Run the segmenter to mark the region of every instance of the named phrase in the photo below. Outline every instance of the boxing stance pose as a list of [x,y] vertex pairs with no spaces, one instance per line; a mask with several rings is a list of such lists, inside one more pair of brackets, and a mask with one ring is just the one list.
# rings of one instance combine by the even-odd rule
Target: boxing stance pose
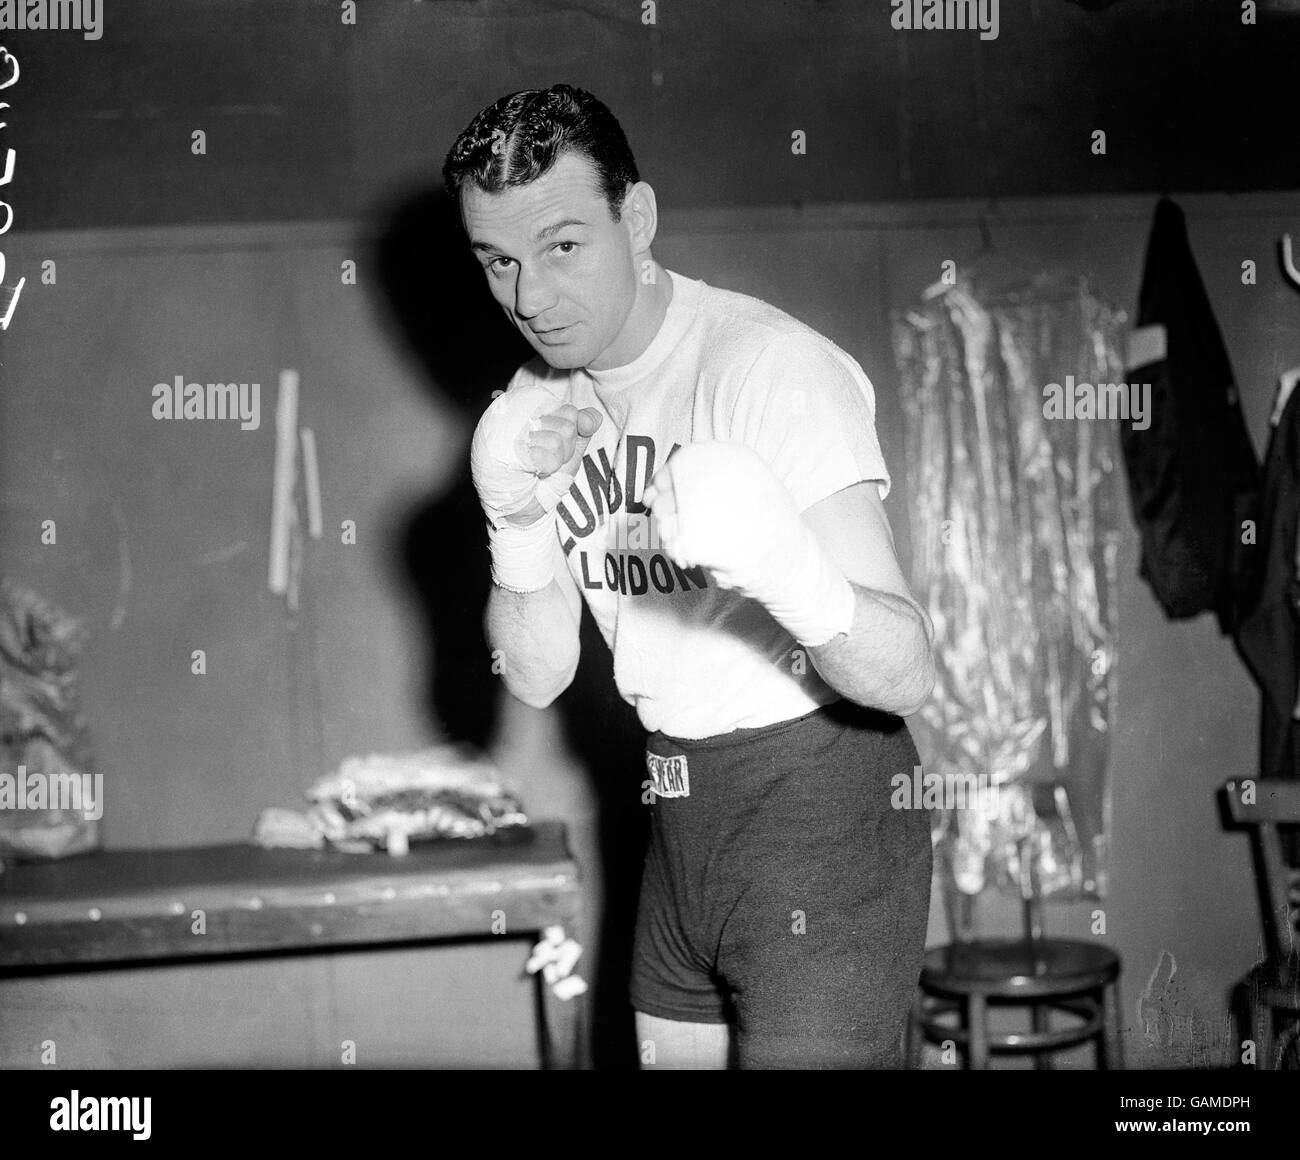
[[486,516],[494,582],[485,623],[510,693],[532,706],[546,706],[571,683],[578,661],[582,600],[613,652],[615,682],[648,731],[644,795],[653,817],[638,911],[631,988],[643,1063],[659,1067],[900,1066],[900,1035],[921,966],[932,864],[928,815],[890,809],[891,777],[912,772],[918,757],[901,716],[915,711],[933,687],[932,629],[902,577],[882,504],[891,482],[875,433],[873,388],[858,364],[833,343],[773,306],[667,270],[652,258],[658,207],[611,112],[587,92],[560,85],[508,95],[477,114],[452,147],[443,173],[495,300],[536,352],[483,414],[471,444],[471,471]]

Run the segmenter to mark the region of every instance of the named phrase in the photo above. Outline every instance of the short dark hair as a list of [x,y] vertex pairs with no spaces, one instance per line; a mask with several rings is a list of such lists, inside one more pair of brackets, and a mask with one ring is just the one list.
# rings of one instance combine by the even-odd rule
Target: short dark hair
[[620,221],[622,203],[629,185],[640,180],[636,163],[621,126],[609,109],[590,92],[564,84],[557,84],[545,89],[524,90],[504,96],[478,113],[458,137],[447,156],[443,169],[445,189],[457,201],[464,183],[471,182],[484,192],[495,193],[530,183],[548,172],[566,150],[587,155],[597,171],[598,192],[605,198],[614,222]]

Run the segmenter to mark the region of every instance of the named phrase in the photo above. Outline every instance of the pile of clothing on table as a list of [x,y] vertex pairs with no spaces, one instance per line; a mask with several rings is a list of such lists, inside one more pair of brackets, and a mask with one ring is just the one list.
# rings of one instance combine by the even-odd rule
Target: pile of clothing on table
[[486,757],[465,745],[447,744],[404,755],[375,755],[346,758],[335,772],[319,779],[305,792],[311,806],[304,812],[280,808],[265,809],[256,823],[253,840],[261,846],[306,849],[329,847],[352,852],[369,852],[381,848],[394,855],[406,854],[412,841],[451,838],[481,838],[529,824],[517,797],[502,785],[495,767]]

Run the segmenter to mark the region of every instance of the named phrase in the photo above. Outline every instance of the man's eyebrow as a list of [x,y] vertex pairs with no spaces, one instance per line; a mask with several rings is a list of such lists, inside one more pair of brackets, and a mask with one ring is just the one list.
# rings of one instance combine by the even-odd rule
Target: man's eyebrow
[[[565,217],[563,221],[556,221],[554,225],[544,225],[533,236],[533,242],[541,242],[571,225],[590,225],[590,222],[582,221],[575,217]],[[495,246],[490,242],[471,242],[468,247],[472,250],[486,250],[497,254],[499,247]]]
[[585,226],[589,224],[584,221],[576,219],[564,219],[564,220],[542,228],[537,231],[534,235],[534,241],[541,241],[565,228],[572,226]]
[[[589,226],[588,222],[577,219],[565,219],[541,228],[533,236],[533,240],[539,242],[566,228],[573,226],[582,227]],[[491,243],[479,240],[471,241],[470,248],[475,251],[499,252],[499,248]]]

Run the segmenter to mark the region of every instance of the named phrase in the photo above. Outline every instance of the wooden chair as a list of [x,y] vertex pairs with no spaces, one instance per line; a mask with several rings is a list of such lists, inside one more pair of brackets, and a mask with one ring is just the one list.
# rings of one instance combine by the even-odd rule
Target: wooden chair
[[1300,782],[1272,779],[1230,780],[1221,789],[1221,805],[1226,807],[1226,827],[1248,830],[1265,956],[1234,989],[1233,1002],[1241,1041],[1254,1041],[1256,1069],[1300,1068],[1300,942],[1296,934],[1300,914],[1293,871],[1286,864],[1280,826],[1300,825]]
[[[970,939],[969,896],[948,897],[949,925],[953,942],[927,951],[907,1034],[907,1065],[918,1067],[923,1043],[940,1044],[951,1040],[961,1051],[965,1068],[987,1069],[992,1055],[1031,1055],[1039,1069],[1050,1069],[1050,1055],[1090,1042],[1095,1044],[1097,1069],[1123,1068],[1119,1026],[1119,956],[1108,948],[1092,942],[1044,937],[1041,896],[1032,869],[1022,889],[1023,936],[1015,939]],[[994,1033],[989,1026],[990,1009],[1008,1007],[1028,1009],[1030,1029]],[[1051,1012],[1063,1012],[1075,1017],[1067,1026],[1052,1026]],[[959,907],[966,911],[966,920],[954,917]]]

